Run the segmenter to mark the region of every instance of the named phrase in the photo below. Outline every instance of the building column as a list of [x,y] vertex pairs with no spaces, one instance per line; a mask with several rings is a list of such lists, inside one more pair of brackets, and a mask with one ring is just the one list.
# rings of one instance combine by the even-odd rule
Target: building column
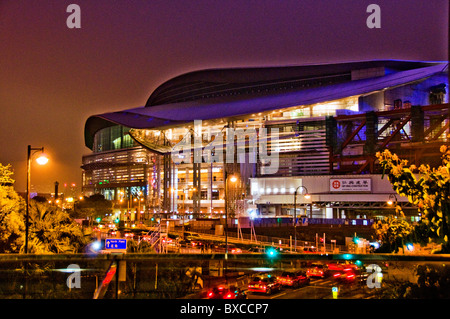
[[424,138],[424,113],[421,107],[421,106],[416,105],[412,105],[411,108],[411,138],[412,142],[423,142]]
[[163,175],[164,173],[163,182],[163,201],[162,210],[165,211],[170,212],[171,206],[171,194],[174,192],[171,192],[171,183],[172,179],[171,178],[172,172],[171,165],[172,167],[171,154],[166,154],[164,155],[163,156]]
[[174,165],[172,165],[172,181],[171,186],[172,184],[172,191],[173,189],[171,196],[172,196],[172,200],[171,202],[172,204],[171,211],[176,212],[178,212],[178,168]]
[[198,218],[201,211],[201,204],[200,200],[201,190],[201,163],[193,163],[193,186],[195,190],[193,192],[193,212],[194,218]]
[[331,207],[327,207],[329,206],[325,207],[325,218],[330,219],[334,218],[333,217],[333,208]]
[[212,197],[213,179],[213,166],[212,161],[208,166],[207,170],[208,178],[207,198],[209,205],[207,205],[209,210],[208,214],[212,214]]

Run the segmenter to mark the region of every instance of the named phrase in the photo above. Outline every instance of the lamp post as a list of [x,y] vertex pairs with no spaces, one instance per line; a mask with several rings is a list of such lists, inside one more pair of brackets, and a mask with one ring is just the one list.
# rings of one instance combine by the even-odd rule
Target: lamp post
[[397,198],[395,194],[391,194],[390,193],[389,198],[387,202],[388,205],[391,206],[395,203],[395,218],[397,218],[397,207],[396,209],[398,202]]
[[397,198],[395,194],[391,194],[390,193],[389,198],[387,202],[387,204],[391,206],[391,204],[392,206],[394,202],[392,201],[394,198],[396,204],[397,202]]
[[[228,173],[226,169],[225,170],[225,247],[225,257],[227,260],[228,254]],[[235,181],[236,183],[237,179],[236,177],[232,175],[230,178],[230,181],[234,183]]]
[[[26,207],[26,211],[25,234],[25,254],[29,253],[28,252],[28,244],[29,222],[29,210],[30,198],[31,176],[31,161],[32,155],[36,154],[35,153],[40,151],[43,154],[35,160],[40,165],[44,165],[48,162],[48,158],[44,155],[44,149],[43,147],[39,148],[34,148],[30,146],[32,145],[28,145],[27,152],[27,186]],[[32,151],[36,151],[33,154]]]
[[306,187],[304,186],[299,186],[295,189],[294,196],[294,212],[293,216],[294,230],[294,251],[296,251],[296,244],[297,240],[296,231],[297,224],[296,219],[296,201],[299,188],[300,189],[304,189],[305,191],[304,197],[305,199],[309,199],[311,197]]

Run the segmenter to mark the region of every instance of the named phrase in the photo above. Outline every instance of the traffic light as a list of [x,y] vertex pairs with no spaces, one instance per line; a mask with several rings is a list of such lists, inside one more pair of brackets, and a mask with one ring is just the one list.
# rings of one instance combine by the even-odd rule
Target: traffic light
[[275,258],[278,254],[277,250],[274,248],[272,247],[268,249],[267,252],[266,252],[269,258]]
[[100,223],[101,222],[101,218],[99,217],[97,217],[96,220],[97,223]]

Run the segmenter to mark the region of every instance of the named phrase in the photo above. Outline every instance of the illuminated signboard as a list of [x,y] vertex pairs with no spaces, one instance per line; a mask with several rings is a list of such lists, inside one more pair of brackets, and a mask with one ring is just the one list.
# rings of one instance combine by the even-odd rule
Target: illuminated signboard
[[371,192],[371,178],[330,178],[330,192]]

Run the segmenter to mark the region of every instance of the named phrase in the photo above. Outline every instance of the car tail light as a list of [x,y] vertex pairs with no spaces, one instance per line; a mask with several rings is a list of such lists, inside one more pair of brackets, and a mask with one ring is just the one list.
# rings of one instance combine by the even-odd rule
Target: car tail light
[[214,296],[213,295],[213,292],[209,292],[207,296],[210,297]]
[[333,276],[336,278],[340,276],[342,274],[338,273],[335,273]]
[[225,297],[225,299],[231,299],[232,298],[232,294],[230,293],[228,293]]

